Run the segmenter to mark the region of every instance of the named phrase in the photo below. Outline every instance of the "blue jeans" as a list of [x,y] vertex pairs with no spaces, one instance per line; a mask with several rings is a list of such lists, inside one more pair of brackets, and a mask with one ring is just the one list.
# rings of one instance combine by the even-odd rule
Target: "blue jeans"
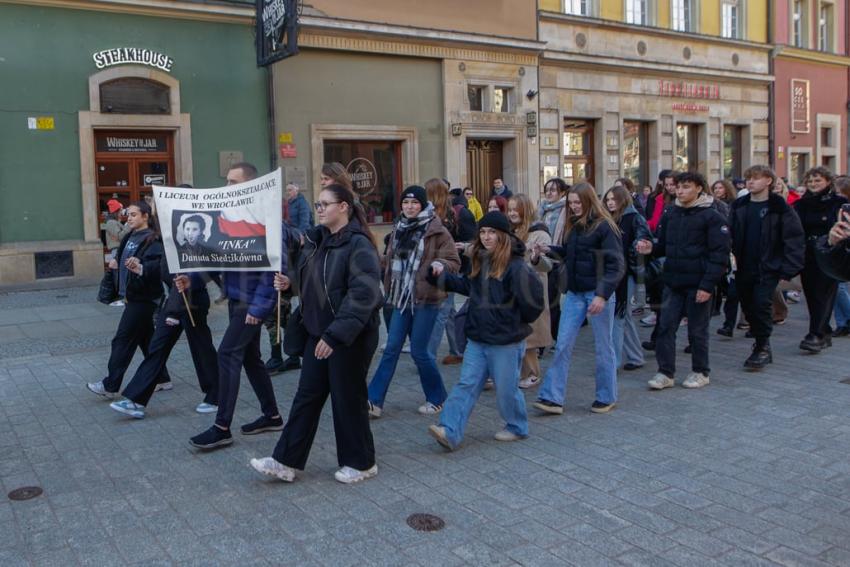
[[444,329],[448,341],[449,351],[450,355],[459,355],[455,337],[454,320],[455,311],[454,302],[454,294],[450,293],[439,307],[439,312],[434,326],[433,331],[428,343],[428,352],[436,359],[437,355],[437,351],[441,342]]
[[489,375],[494,380],[499,413],[506,423],[505,429],[520,436],[528,436],[528,425],[525,399],[518,387],[521,361],[525,351],[525,341],[506,345],[490,345],[468,340],[459,380],[452,390],[444,405],[440,418],[440,425],[445,428],[448,441],[454,448],[462,441],[468,419]]
[[835,321],[837,327],[845,327],[850,325],[850,291],[848,291],[848,284],[845,282],[839,282],[837,296],[834,311]]
[[616,363],[613,342],[613,328],[615,305],[615,300],[613,296],[607,301],[601,313],[594,316],[587,316],[587,310],[595,296],[595,291],[587,292],[567,292],[562,302],[558,336],[554,358],[547,372],[538,395],[539,399],[563,405],[564,403],[571,358],[576,339],[584,319],[588,318],[594,335],[596,358],[596,401],[606,404],[614,403],[617,398],[617,386]]
[[428,342],[433,332],[440,305],[417,305],[412,309],[408,308],[403,312],[393,308],[388,334],[386,346],[377,369],[368,387],[368,399],[376,406],[383,407],[387,391],[394,375],[402,347],[408,335],[410,336],[411,356],[418,370],[423,391],[427,401],[435,405],[440,405],[445,401],[447,394],[434,356],[428,349]]
[[629,300],[634,296],[635,288],[635,283],[634,278],[629,277],[628,282],[627,303],[625,313],[623,319],[615,316],[613,334],[614,350],[616,358],[616,367],[619,368],[624,359],[625,362],[637,365],[643,365],[645,362],[643,351],[634,318],[630,315]]

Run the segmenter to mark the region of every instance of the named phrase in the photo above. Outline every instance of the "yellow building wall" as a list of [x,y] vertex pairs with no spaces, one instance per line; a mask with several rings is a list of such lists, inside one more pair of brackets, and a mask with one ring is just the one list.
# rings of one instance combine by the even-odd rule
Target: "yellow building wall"
[[656,27],[670,29],[672,24],[670,10],[670,4],[669,0],[659,0],[657,4],[656,21]]
[[600,0],[601,4],[600,9],[600,17],[603,19],[618,21],[622,22],[625,18],[624,8],[624,4],[623,0]]
[[539,0],[539,9],[543,11],[560,12],[561,10],[561,0]]
[[706,35],[720,36],[720,13],[721,9],[719,0],[707,0],[700,3],[699,33]]
[[762,43],[767,43],[768,37],[768,0],[748,0],[747,5],[747,24],[746,39],[750,41]]

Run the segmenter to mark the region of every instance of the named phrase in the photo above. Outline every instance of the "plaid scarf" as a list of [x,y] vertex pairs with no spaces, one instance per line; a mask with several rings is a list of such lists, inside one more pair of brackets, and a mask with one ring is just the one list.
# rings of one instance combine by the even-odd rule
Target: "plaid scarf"
[[417,217],[410,219],[402,215],[395,227],[392,239],[391,279],[388,300],[396,308],[403,312],[412,302],[416,277],[424,251],[424,236],[429,223],[435,218],[434,206],[429,203],[427,208],[421,211]]

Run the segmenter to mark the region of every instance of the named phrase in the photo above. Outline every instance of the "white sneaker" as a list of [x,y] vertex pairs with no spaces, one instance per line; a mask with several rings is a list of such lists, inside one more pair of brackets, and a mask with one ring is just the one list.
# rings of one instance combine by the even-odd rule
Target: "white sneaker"
[[359,470],[346,466],[343,467],[335,473],[335,479],[339,482],[346,484],[353,484],[376,476],[378,472],[378,468],[376,464],[366,470]]
[[409,353],[411,352],[411,348],[409,343],[407,342],[406,341],[401,350],[402,353]]
[[90,391],[100,396],[104,397],[108,399],[114,399],[117,395],[117,393],[111,392],[106,391],[102,381],[87,383],[86,387]]
[[534,387],[539,385],[542,381],[540,377],[533,375],[531,375],[519,381],[519,388],[526,389]]
[[435,415],[439,414],[442,410],[442,405],[435,405],[430,402],[427,402],[418,408],[418,412],[423,415]]
[[120,413],[127,415],[136,419],[141,419],[145,417],[145,406],[137,404],[128,399],[114,402],[110,403],[110,408]]
[[380,349],[381,352],[385,351],[387,345],[386,341],[385,343],[381,344]]
[[173,383],[170,381],[163,383],[158,383],[155,387],[155,392],[164,391],[168,391],[173,389]]
[[250,466],[262,474],[273,477],[285,482],[293,482],[295,479],[295,469],[287,466],[270,457],[258,459],[250,459]]
[[503,429],[494,435],[495,440],[505,442],[509,442],[521,440],[524,438],[523,436],[516,434],[506,429]]
[[657,390],[662,390],[666,388],[674,387],[675,383],[673,379],[659,372],[652,379],[648,381],[648,385],[650,389]]
[[368,414],[370,419],[379,419],[382,414],[382,408],[371,403],[371,401],[367,401],[368,407]]
[[219,410],[217,405],[210,404],[203,402],[196,406],[195,411],[200,414],[206,414],[215,413]]
[[688,388],[700,388],[708,385],[710,382],[709,376],[702,373],[692,372],[686,378],[682,384],[683,387]]
[[435,425],[429,425],[428,432],[441,446],[450,451],[454,451],[454,448],[449,441],[447,437],[445,428],[441,426]]
[[120,299],[110,303],[109,306],[114,307],[123,307],[126,305],[125,304],[124,300]]
[[651,327],[655,325],[657,321],[657,317],[654,312],[650,312],[648,315],[640,319],[641,325],[647,327]]

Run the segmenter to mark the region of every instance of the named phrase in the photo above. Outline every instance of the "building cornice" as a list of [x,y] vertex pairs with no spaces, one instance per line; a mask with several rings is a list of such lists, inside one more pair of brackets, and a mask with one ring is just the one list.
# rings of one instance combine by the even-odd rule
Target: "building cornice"
[[173,0],[0,0],[0,4],[14,4],[43,7],[84,10],[158,17],[250,25],[253,23],[254,11],[253,6],[240,6],[232,4],[206,4]]
[[744,72],[727,71],[716,69],[670,64],[654,63],[609,57],[605,58],[555,51],[544,51],[540,61],[541,66],[547,65],[569,66],[603,70],[607,72],[621,71],[645,74],[649,72],[676,76],[701,77],[708,79],[743,81],[768,84],[774,81],[774,76],[770,75]]
[[837,54],[799,48],[783,45],[778,45],[774,50],[774,58],[795,59],[809,62],[846,67],[850,67],[850,57]]
[[696,41],[710,43],[715,43],[724,45],[764,51],[770,51],[772,46],[765,43],[747,41],[691,32],[681,32],[664,28],[627,24],[622,22],[586,16],[577,16],[545,11],[538,11],[538,22],[545,22],[566,23],[603,28],[628,34],[629,36],[643,35],[675,39],[690,42]]

